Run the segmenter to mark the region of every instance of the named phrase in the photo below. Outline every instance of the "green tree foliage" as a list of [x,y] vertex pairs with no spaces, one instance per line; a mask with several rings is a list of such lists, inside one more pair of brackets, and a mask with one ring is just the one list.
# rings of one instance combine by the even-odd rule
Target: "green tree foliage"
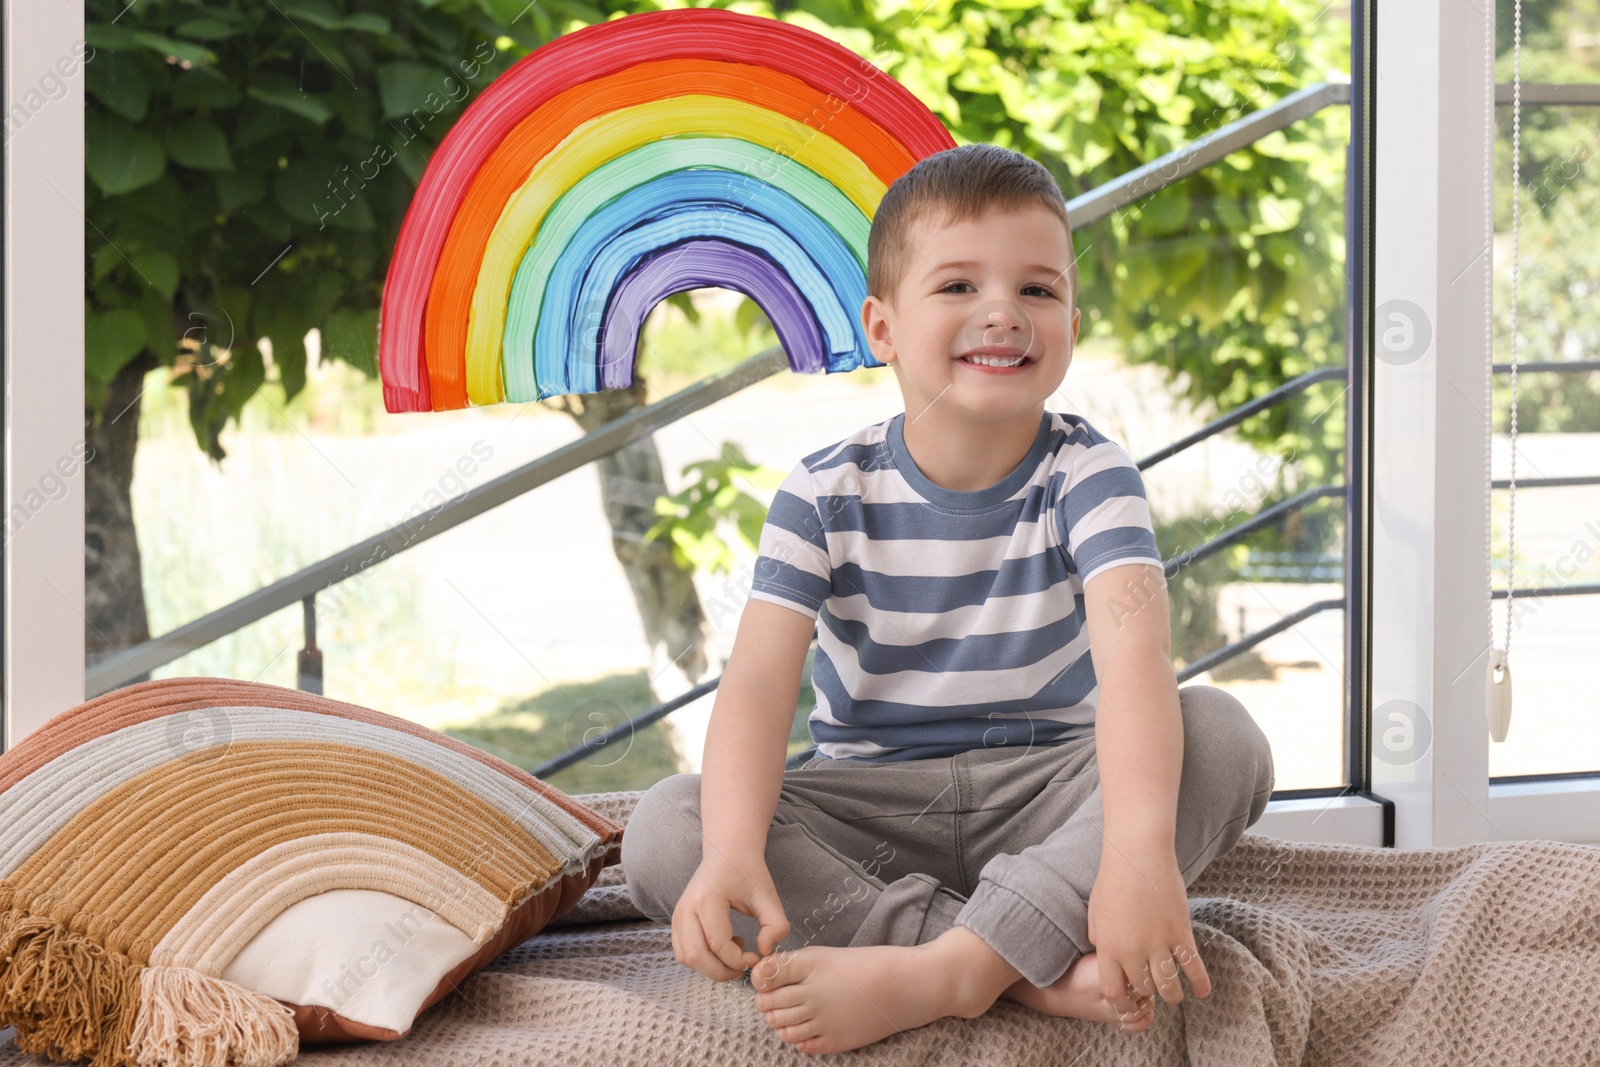
[[[1592,240],[1593,220],[1600,216],[1600,111],[1592,107],[1530,106],[1525,96],[1520,116],[1520,155],[1515,173],[1519,184],[1518,361],[1600,360],[1600,247]],[[1593,83],[1600,80],[1600,0],[1574,0],[1558,5],[1523,5],[1521,77],[1525,83]],[[1518,374],[1516,400],[1519,432],[1600,432],[1600,376],[1593,374]],[[1512,184],[1512,108],[1497,108],[1494,226],[1501,238],[1495,254],[1494,349],[1496,362],[1510,361]],[[1507,85],[1513,80],[1513,12],[1510,0],[1499,0],[1496,81]],[[1494,377],[1496,430],[1510,432],[1511,376]]]
[[682,474],[690,483],[677,494],[658,496],[654,511],[662,517],[644,534],[646,540],[669,539],[675,560],[681,568],[712,574],[731,572],[735,562],[725,535],[728,529],[748,547],[757,550],[768,507],[742,489],[745,484],[775,492],[788,472],[753,464],[735,442],[724,442],[718,459],[699,461],[684,466]]
[[[88,219],[106,242],[88,242],[88,388],[94,406],[114,373],[145,346],[186,372],[197,440],[220,458],[219,433],[266,378],[254,340],[266,336],[289,397],[305,382],[304,331],[321,326],[326,353],[375,374],[376,318],[388,254],[429,152],[471,99],[512,61],[552,36],[637,8],[512,0],[285,0],[271,4],[185,0],[89,0]],[[1308,85],[1348,70],[1348,28],[1315,0],[1241,0],[1225,5],[1043,0],[773,4],[750,0],[737,9],[784,19],[838,40],[895,77],[940,115],[959,141],[988,140],[1014,147],[1049,166],[1070,198]],[[1312,368],[1342,359],[1344,108],[1332,108],[1076,233],[1087,334],[1117,337],[1134,361],[1160,363],[1190,400],[1226,410]],[[1296,472],[1311,484],[1336,479],[1343,442],[1342,410],[1308,421],[1338,394],[1333,384],[1247,422],[1237,432],[1263,448],[1294,448]]]
[[[1069,200],[1310,85],[1349,77],[1349,26],[1322,0],[1237,0],[1224,4],[1126,2],[1122,0],[1011,0],[998,4],[945,0],[914,4],[872,0],[863,5],[807,4],[778,16],[837,39],[892,75],[939,114],[959,142],[990,141],[1012,147],[1049,167]],[[1163,366],[1175,391],[1204,411],[1234,408],[1313,368],[1344,363],[1344,174],[1349,112],[1333,106],[1074,233],[1080,265],[1084,336],[1113,337],[1131,361]],[[1297,460],[1284,468],[1289,485],[1262,506],[1307,487],[1341,480],[1345,434],[1339,382],[1328,382],[1247,421],[1232,432],[1264,451],[1291,452]],[[1255,540],[1264,547],[1320,550],[1337,537],[1338,509],[1324,505]]]
[[186,378],[195,438],[212,457],[224,457],[218,434],[262,385],[268,372],[256,342],[266,337],[288,398],[305,386],[305,332],[320,326],[324,353],[376,375],[376,329],[383,280],[402,217],[430,153],[464,108],[509,62],[578,21],[604,17],[594,6],[566,0],[529,6],[525,0],[408,0],[382,5],[353,0],[143,0],[88,0],[86,138],[86,398],[97,413],[116,373],[147,347]]
[[[1591,163],[1580,180],[1531,214],[1525,189],[1520,241],[1517,326],[1519,363],[1600,359],[1600,249],[1592,239],[1592,220],[1600,216],[1600,182]],[[1517,377],[1516,402],[1519,432],[1600,432],[1600,377],[1592,373],[1524,373]],[[1507,262],[1496,264],[1495,361],[1508,363],[1511,357],[1510,278],[1509,243],[1503,246]],[[1496,429],[1507,433],[1510,428],[1511,378],[1506,373],[1495,376]]]

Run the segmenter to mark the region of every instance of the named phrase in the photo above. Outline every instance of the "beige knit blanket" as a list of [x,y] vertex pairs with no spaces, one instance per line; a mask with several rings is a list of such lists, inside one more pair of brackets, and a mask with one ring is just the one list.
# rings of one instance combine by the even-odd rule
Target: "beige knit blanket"
[[[1212,864],[1190,890],[1191,915],[1214,992],[1170,1005],[1158,1000],[1155,1022],[1144,1032],[1126,1036],[1106,1024],[1048,1017],[1005,1001],[977,1020],[946,1018],[845,1055],[808,1057],[779,1041],[751,1004],[752,990],[740,980],[716,984],[674,961],[667,927],[642,920],[629,902],[621,866],[609,867],[572,913],[466,981],[459,991],[422,1015],[409,1035],[395,1043],[303,1049],[298,1060],[312,1067],[404,1064],[419,1067],[521,1067],[533,1064],[595,1063],[606,1067],[828,1063],[1093,1067],[1305,1065],[1309,1067],[1593,1067],[1600,1064],[1600,847],[1533,840],[1414,851],[1298,844],[1247,832],[1233,851]],[[610,793],[575,798],[613,819],[625,821],[638,794]],[[0,1067],[30,1062],[0,1037]]]

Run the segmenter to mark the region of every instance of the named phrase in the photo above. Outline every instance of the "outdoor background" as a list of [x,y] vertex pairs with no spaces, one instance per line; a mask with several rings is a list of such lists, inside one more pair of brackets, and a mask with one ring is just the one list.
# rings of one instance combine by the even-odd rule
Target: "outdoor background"
[[[90,663],[163,633],[582,436],[591,426],[662,398],[777,343],[760,309],[738,293],[701,289],[658,305],[641,339],[635,391],[434,414],[387,415],[375,375],[377,304],[395,233],[430,150],[494,76],[553,36],[653,5],[402,0],[196,3],[89,1],[86,305],[90,462],[87,557]],[[328,695],[432,725],[528,768],[722,671],[748,591],[755,536],[774,487],[799,457],[902,409],[891,369],[822,376],[776,375],[631,446],[617,462],[589,465],[321,594],[317,629]],[[1084,338],[1052,410],[1080,413],[1139,458],[1308,370],[1345,364],[1345,106],[1333,106],[1105,219],[1076,228]],[[891,73],[945,120],[958,142],[995,140],[1046,163],[1069,199],[1313,84],[1350,78],[1347,4],[1270,0],[1189,7],[1138,3],[885,3],[742,3],[729,6],[822,32]],[[1586,221],[1600,216],[1597,108],[1524,107],[1521,127],[1520,360],[1596,359],[1600,255]],[[1328,381],[1144,473],[1163,555],[1170,558],[1309,488],[1344,484],[1345,388]],[[1335,494],[1172,577],[1175,665],[1181,667],[1314,601],[1343,597],[1344,504]],[[1193,680],[1236,693],[1272,739],[1280,790],[1344,784],[1344,617],[1338,610],[1318,613]],[[1512,647],[1518,711],[1509,742],[1491,747],[1492,775],[1588,770],[1600,765],[1600,721],[1584,711],[1598,626],[1592,597],[1559,596],[1520,606]],[[1518,377],[1519,478],[1598,473],[1600,402],[1593,374],[1525,374]],[[1515,585],[1556,585],[1600,578],[1600,490],[1592,487],[1519,491]],[[550,779],[569,792],[641,788],[676,770],[696,770],[710,696]],[[303,615],[298,604],[156,670],[153,677],[213,674],[294,686]],[[1600,82],[1600,1],[1525,9],[1523,79]],[[1500,109],[1495,254],[1496,361],[1509,360],[1510,112]],[[1505,492],[1494,493],[1494,584],[1506,584]],[[383,143],[396,151],[370,183],[345,179]],[[808,747],[809,663],[789,751]],[[1509,428],[1510,379],[1496,376],[1495,425]],[[1510,81],[1510,3],[1503,4],[1500,79]],[[1495,440],[1494,477],[1510,472],[1505,437]]]

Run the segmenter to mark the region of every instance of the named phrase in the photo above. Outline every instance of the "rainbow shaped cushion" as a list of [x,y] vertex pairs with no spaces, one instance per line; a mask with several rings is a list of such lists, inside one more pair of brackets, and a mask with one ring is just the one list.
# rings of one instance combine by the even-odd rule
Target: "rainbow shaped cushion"
[[860,326],[870,220],[888,185],[920,159],[956,145],[941,121],[890,76],[826,37],[781,21],[715,8],[683,8],[623,16],[552,40],[505,71],[466,109],[432,155],[399,232],[383,293],[379,335],[380,373],[388,412],[440,410],[629,387],[640,325],[657,302],[673,293],[701,286],[745,292],[767,313],[796,373],[831,373],[880,364],[871,354]]
[[129,1064],[269,1067],[295,1058],[300,1043],[402,1037],[416,1015],[451,992],[462,978],[530,936],[574,903],[605,867],[620,861],[621,827],[499,759],[422,726],[340,701],[265,684],[204,677],[152,681],[120,689],[61,713],[0,757],[0,1026],[14,1026],[21,1051],[107,1067]]

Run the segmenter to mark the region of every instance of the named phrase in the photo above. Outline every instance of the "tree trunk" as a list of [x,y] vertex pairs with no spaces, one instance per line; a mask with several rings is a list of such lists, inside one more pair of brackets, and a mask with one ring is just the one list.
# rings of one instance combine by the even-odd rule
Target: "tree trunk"
[[[711,667],[707,654],[706,620],[690,572],[680,568],[673,559],[669,541],[643,542],[643,535],[658,519],[653,510],[655,497],[668,492],[654,438],[646,437],[597,460],[603,506],[613,531],[613,549],[629,580],[651,650],[650,685],[655,703],[664,702],[699,683]],[[588,432],[645,405],[646,384],[636,369],[633,387],[562,397],[560,406]],[[700,771],[706,729],[715,691],[671,713],[657,725],[667,730],[678,752],[680,768],[695,774]]]
[[[131,488],[144,376],[160,364],[147,348],[112,381],[98,426],[86,408],[85,433],[92,450],[85,471],[86,648],[88,664],[149,639],[140,556],[132,512]],[[650,648],[650,686],[654,702],[669,700],[702,681],[710,669],[705,616],[690,572],[677,567],[667,541],[645,543],[642,536],[655,522],[654,499],[667,491],[654,438],[646,437],[598,460],[603,508],[613,531],[613,549],[629,581]],[[636,372],[634,387],[563,397],[560,405],[587,433],[645,405],[646,385]],[[659,723],[672,739],[682,769],[698,774],[714,692],[676,711]]]
[[[131,506],[131,488],[145,375],[160,364],[153,351],[147,348],[122,368],[109,387],[103,410],[97,421],[91,409],[85,409],[85,434],[89,449],[85,470],[85,574],[86,660],[88,665],[150,638],[142,580],[141,560]],[[146,674],[127,683],[146,680]]]

